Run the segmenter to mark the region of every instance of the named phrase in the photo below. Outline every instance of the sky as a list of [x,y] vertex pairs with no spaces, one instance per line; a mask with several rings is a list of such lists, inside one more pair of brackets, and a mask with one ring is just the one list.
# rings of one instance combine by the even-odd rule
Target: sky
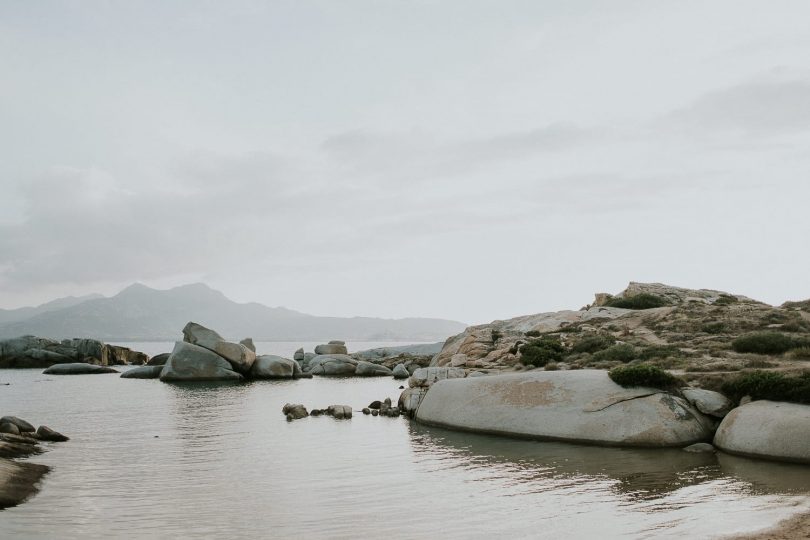
[[601,291],[620,292],[630,280],[726,290],[775,304],[810,297],[810,33],[807,1],[569,1],[466,0],[112,1],[0,1],[0,308],[34,305],[64,295],[111,294],[136,281],[161,289],[201,280],[237,301],[254,301],[319,315],[400,317],[431,316],[476,323],[559,309],[579,309]]

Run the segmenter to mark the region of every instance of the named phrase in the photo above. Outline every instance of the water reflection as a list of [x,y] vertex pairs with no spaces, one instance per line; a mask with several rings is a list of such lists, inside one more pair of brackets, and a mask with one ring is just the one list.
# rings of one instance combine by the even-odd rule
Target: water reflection
[[412,451],[417,459],[432,460],[437,467],[445,469],[460,468],[485,471],[492,477],[508,476],[511,482],[524,485],[524,491],[542,491],[546,489],[559,489],[561,485],[593,485],[598,482],[608,482],[610,490],[627,502],[650,501],[663,497],[683,488],[714,482],[722,489],[761,495],[810,494],[810,467],[758,461],[721,454],[696,454],[677,449],[637,449],[588,446],[554,442],[527,441],[453,431],[411,423],[409,429]]

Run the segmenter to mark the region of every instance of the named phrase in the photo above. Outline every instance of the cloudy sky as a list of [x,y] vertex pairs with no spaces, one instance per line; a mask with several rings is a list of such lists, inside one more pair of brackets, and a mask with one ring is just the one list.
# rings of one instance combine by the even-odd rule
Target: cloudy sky
[[256,301],[323,315],[438,316],[471,323],[584,305],[596,291],[619,292],[630,280],[729,290],[773,303],[810,297],[810,33],[807,1],[589,1],[353,0],[234,2],[0,1],[0,307],[19,307],[70,294],[113,293],[136,280],[160,288],[201,280],[239,301]]

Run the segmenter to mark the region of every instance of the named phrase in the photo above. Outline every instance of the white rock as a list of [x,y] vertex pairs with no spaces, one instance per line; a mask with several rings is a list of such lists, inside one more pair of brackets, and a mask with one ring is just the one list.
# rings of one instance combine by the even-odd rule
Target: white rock
[[688,388],[681,390],[684,397],[702,413],[719,418],[724,418],[733,407],[733,403],[722,394],[713,391],[697,388]]

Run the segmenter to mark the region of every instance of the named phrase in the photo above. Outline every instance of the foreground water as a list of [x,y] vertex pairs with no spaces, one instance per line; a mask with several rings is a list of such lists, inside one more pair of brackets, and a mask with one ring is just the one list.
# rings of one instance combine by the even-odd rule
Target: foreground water
[[763,528],[810,506],[810,467],[768,463],[723,455],[696,455],[677,450],[630,450],[511,440],[424,427],[402,418],[373,418],[357,413],[352,420],[337,421],[326,416],[287,423],[280,411],[285,402],[304,402],[309,408],[348,403],[358,409],[374,399],[397,398],[399,383],[390,379],[322,379],[221,384],[172,385],[150,380],[120,379],[117,375],[45,376],[38,370],[1,370],[0,411],[48,425],[73,437],[70,442],[50,444],[47,452],[30,460],[52,466],[39,494],[21,506],[0,511],[0,535],[4,538],[214,537],[239,538],[489,538],[495,535],[523,538],[706,538]]

